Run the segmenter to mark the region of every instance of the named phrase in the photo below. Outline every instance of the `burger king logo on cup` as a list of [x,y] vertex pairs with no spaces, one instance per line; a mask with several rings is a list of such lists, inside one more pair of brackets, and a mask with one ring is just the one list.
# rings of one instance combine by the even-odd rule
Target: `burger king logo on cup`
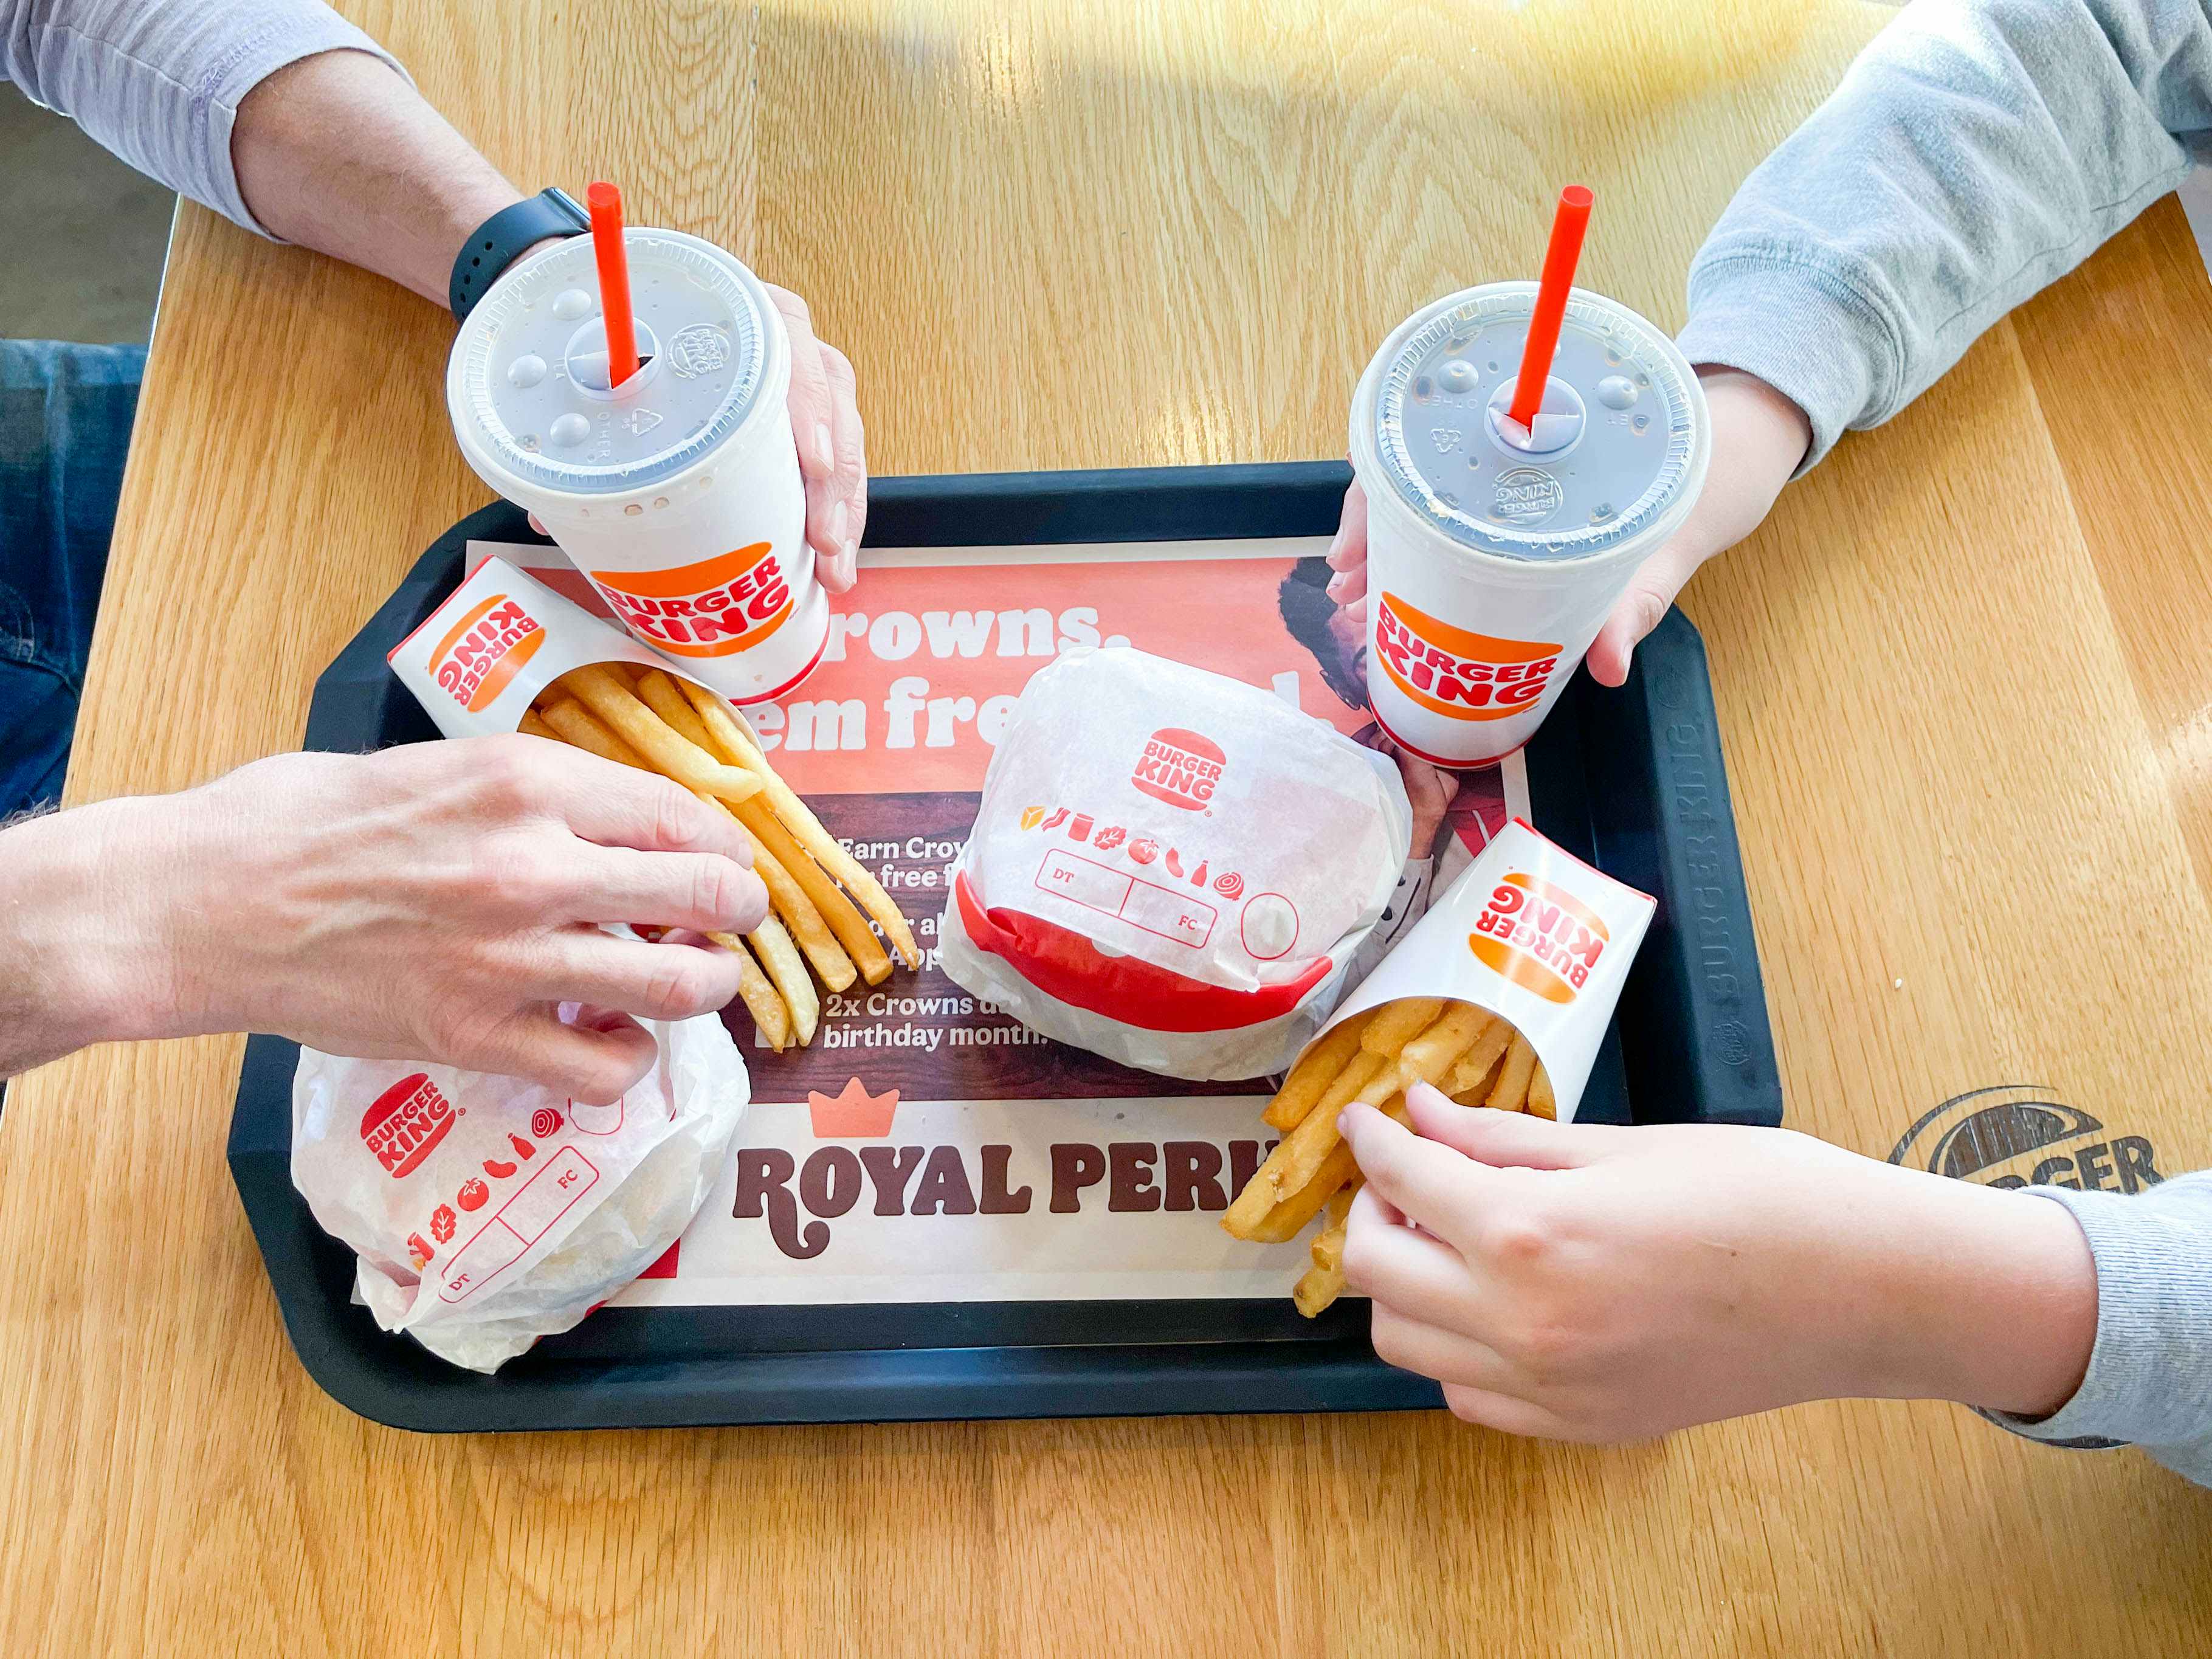
[[393,1178],[404,1178],[420,1166],[451,1128],[456,1117],[451,1104],[426,1073],[417,1073],[403,1078],[383,1092],[364,1114],[360,1130],[365,1145]]
[[1503,639],[1453,626],[1415,609],[1395,593],[1381,595],[1374,637],[1376,658],[1393,684],[1419,707],[1453,719],[1488,721],[1510,717],[1537,704],[1559,660],[1561,647],[1555,643]]
[[495,593],[470,609],[430,653],[429,667],[436,684],[472,713],[491,703],[544,642],[544,628],[515,600],[503,593]]
[[1571,1003],[1611,941],[1609,931],[1599,915],[1577,897],[1521,871],[1510,871],[1494,887],[1468,939],[1474,955],[1505,979],[1553,1003]]
[[1130,780],[1135,788],[1172,806],[1195,812],[1206,810],[1214,798],[1227,760],[1223,750],[1201,734],[1182,728],[1164,728],[1156,732],[1146,742]]
[[621,622],[635,634],[667,653],[706,659],[730,655],[760,646],[788,619],[793,610],[793,594],[768,543],[762,542],[684,567],[650,572],[593,570],[588,574]]

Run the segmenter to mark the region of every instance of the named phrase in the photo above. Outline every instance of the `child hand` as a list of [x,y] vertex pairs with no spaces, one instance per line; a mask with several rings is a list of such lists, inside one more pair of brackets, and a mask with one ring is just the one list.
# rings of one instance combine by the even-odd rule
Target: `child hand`
[[1810,1400],[1852,1396],[1949,1398],[2033,1416],[2057,1410],[2080,1385],[2095,1337],[2097,1297],[2094,1261],[2072,1216],[2050,1201],[1880,1164],[1792,1132],[1721,1126],[1585,1127],[1457,1105],[1419,1086],[1407,1098],[1419,1138],[1367,1106],[1347,1108],[1341,1124],[1367,1182],[1352,1209],[1343,1259],[1349,1287],[1373,1297],[1373,1343],[1383,1359],[1443,1382],[1447,1403],[1463,1419],[1517,1433],[1578,1441],[1621,1441]]
[[[1646,562],[1617,604],[1587,656],[1590,673],[1601,684],[1617,686],[1625,681],[1634,647],[1656,625],[1688,579],[1708,559],[1749,535],[1761,523],[1810,445],[1810,424],[1799,407],[1762,380],[1733,369],[1708,367],[1700,370],[1714,428],[1714,459],[1702,495],[1682,529]],[[1356,480],[1349,489],[1327,562],[1336,574],[1326,591],[1341,606],[1364,603],[1367,590],[1367,507],[1363,490]]]

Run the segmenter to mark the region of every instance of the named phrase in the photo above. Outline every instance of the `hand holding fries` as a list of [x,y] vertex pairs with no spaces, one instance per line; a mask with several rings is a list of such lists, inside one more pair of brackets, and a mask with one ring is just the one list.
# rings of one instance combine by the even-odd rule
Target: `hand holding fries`
[[1345,1284],[1341,1257],[1348,1209],[1363,1178],[1355,1158],[1340,1133],[1340,1118],[1352,1104],[1372,1107],[1402,1123],[1407,1121],[1406,1091],[1417,1087],[1447,1087],[1456,1099],[1506,1112],[1540,1109],[1540,1116],[1556,1115],[1552,1085],[1528,1040],[1504,1019],[1469,1003],[1432,998],[1401,998],[1346,1018],[1308,1047],[1262,1115],[1267,1123],[1286,1133],[1224,1214],[1221,1225],[1233,1235],[1257,1242],[1283,1242],[1295,1236],[1326,1206],[1330,1218],[1313,1245],[1314,1267],[1299,1280],[1293,1295],[1301,1313],[1313,1317],[1335,1300]]
[[635,769],[658,773],[684,786],[708,807],[736,820],[751,837],[754,868],[764,884],[775,913],[742,939],[720,933],[709,935],[739,958],[738,989],[764,1041],[775,1049],[812,1041],[821,1007],[806,966],[832,991],[843,991],[858,978],[878,985],[893,970],[888,945],[912,968],[921,956],[908,924],[878,883],[836,842],[767,762],[765,752],[736,712],[714,695],[665,672],[627,663],[592,665],[573,670],[548,686],[522,720],[523,732],[561,741]]

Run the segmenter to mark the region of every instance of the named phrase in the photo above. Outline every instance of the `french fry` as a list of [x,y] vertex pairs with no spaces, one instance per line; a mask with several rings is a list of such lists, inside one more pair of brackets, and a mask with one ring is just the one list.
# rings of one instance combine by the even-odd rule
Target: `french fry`
[[1526,1109],[1529,1115],[1556,1121],[1557,1114],[1556,1101],[1551,1080],[1542,1063],[1539,1060],[1534,1066],[1528,1085]]
[[520,733],[554,741],[561,741],[559,736],[535,710],[532,709],[524,712],[518,729]]
[[[837,939],[840,954],[848,957],[847,965],[824,967],[823,939],[803,913],[794,917],[803,945],[833,990],[845,989],[854,969],[871,985],[881,984],[891,972],[889,957],[862,916],[761,799],[738,804],[735,814],[756,841],[790,876],[823,923]],[[714,743],[700,713],[680,694],[674,678],[655,669],[641,675],[638,689],[649,708],[678,733],[713,753]],[[843,982],[831,983],[834,975]]]
[[[817,966],[833,991],[850,985],[856,973],[829,934],[805,895],[774,858],[756,845],[754,866],[780,915],[797,918],[817,937]],[[789,935],[771,920],[749,937],[761,949],[763,965],[789,1009],[800,1045],[810,1043],[818,1019],[819,999],[792,947]],[[556,734],[577,747],[639,769],[655,770],[574,698],[556,696],[540,703],[544,721]],[[700,793],[702,800],[729,810],[714,796]]]
[[1324,1268],[1340,1272],[1350,1207],[1360,1184],[1356,1179],[1334,1194],[1327,1205],[1328,1223],[1311,1243],[1310,1253],[1314,1264]]
[[1498,1023],[1485,1011],[1466,1003],[1453,1003],[1425,1030],[1402,1046],[1398,1060],[1399,1077],[1408,1087],[1416,1081],[1433,1085],[1447,1074],[1490,1024]]
[[1396,1060],[1407,1042],[1431,1024],[1443,1010],[1444,1000],[1438,998],[1400,999],[1380,1008],[1364,1030],[1361,1045],[1366,1051]]
[[1349,1146],[1340,1142],[1304,1188],[1273,1206],[1252,1230],[1249,1238],[1257,1243],[1285,1243],[1296,1237],[1346,1182],[1358,1180],[1358,1171]]
[[1340,1264],[1332,1269],[1316,1265],[1309,1268],[1293,1288],[1293,1301],[1299,1313],[1309,1319],[1316,1317],[1337,1300],[1344,1289],[1344,1275]]
[[765,975],[744,939],[734,934],[711,931],[707,937],[737,957],[739,966],[738,995],[751,1013],[759,1033],[773,1050],[780,1052],[789,1045],[792,1031],[789,1009],[770,981]]
[[1485,1073],[1466,1089],[1449,1091],[1451,1098],[1462,1106],[1482,1107],[1486,1105],[1488,1096],[1494,1086],[1504,1064],[1504,1053],[1501,1051]]
[[750,771],[722,763],[678,735],[641,701],[634,690],[604,665],[593,664],[574,668],[556,683],[583,703],[629,746],[651,762],[654,769],[686,786],[735,804],[750,799],[763,788],[763,780]]
[[1364,1014],[1344,1021],[1309,1047],[1292,1068],[1262,1116],[1265,1122],[1280,1131],[1293,1128],[1315,1106],[1360,1050],[1360,1036],[1371,1015]]
[[737,716],[720,699],[687,681],[679,684],[681,692],[692,704],[728,761],[752,771],[761,778],[775,811],[830,876],[854,894],[909,968],[919,968],[921,957],[909,922],[877,880],[822,825],[805,803],[768,764],[765,755]]
[[819,997],[807,972],[806,964],[781,922],[770,916],[749,938],[757,951],[765,972],[781,994],[791,1015],[794,1036],[799,1046],[809,1046],[819,1024]]
[[1498,1079],[1486,1103],[1489,1108],[1510,1111],[1521,1111],[1525,1104],[1535,1062],[1534,1052],[1525,1037],[1516,1032],[1505,1058]]

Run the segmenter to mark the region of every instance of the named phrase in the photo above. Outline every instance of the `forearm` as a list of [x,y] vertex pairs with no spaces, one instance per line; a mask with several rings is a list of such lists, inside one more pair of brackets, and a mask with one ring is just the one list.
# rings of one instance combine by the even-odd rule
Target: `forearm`
[[11,1076],[96,1042],[161,1034],[158,1012],[171,998],[160,981],[166,953],[161,911],[175,896],[144,878],[133,850],[159,829],[144,823],[147,803],[128,798],[33,818],[0,831],[0,958],[9,969],[0,975],[0,1077]]
[[273,234],[377,272],[443,305],[453,262],[467,236],[489,216],[520,199],[520,192],[385,63],[358,52],[337,52],[295,61],[264,80],[240,104],[232,149],[241,192],[257,220]]
[[1941,374],[2000,316],[2077,264],[2186,173],[2189,158],[2173,134],[2212,127],[2212,27],[2203,0],[1922,0],[1886,29],[1828,101],[1746,181],[1693,264],[1684,349],[1692,360],[1741,368],[1778,387],[1810,416],[1814,438],[1805,465],[1815,463],[1844,428],[1887,420]]

